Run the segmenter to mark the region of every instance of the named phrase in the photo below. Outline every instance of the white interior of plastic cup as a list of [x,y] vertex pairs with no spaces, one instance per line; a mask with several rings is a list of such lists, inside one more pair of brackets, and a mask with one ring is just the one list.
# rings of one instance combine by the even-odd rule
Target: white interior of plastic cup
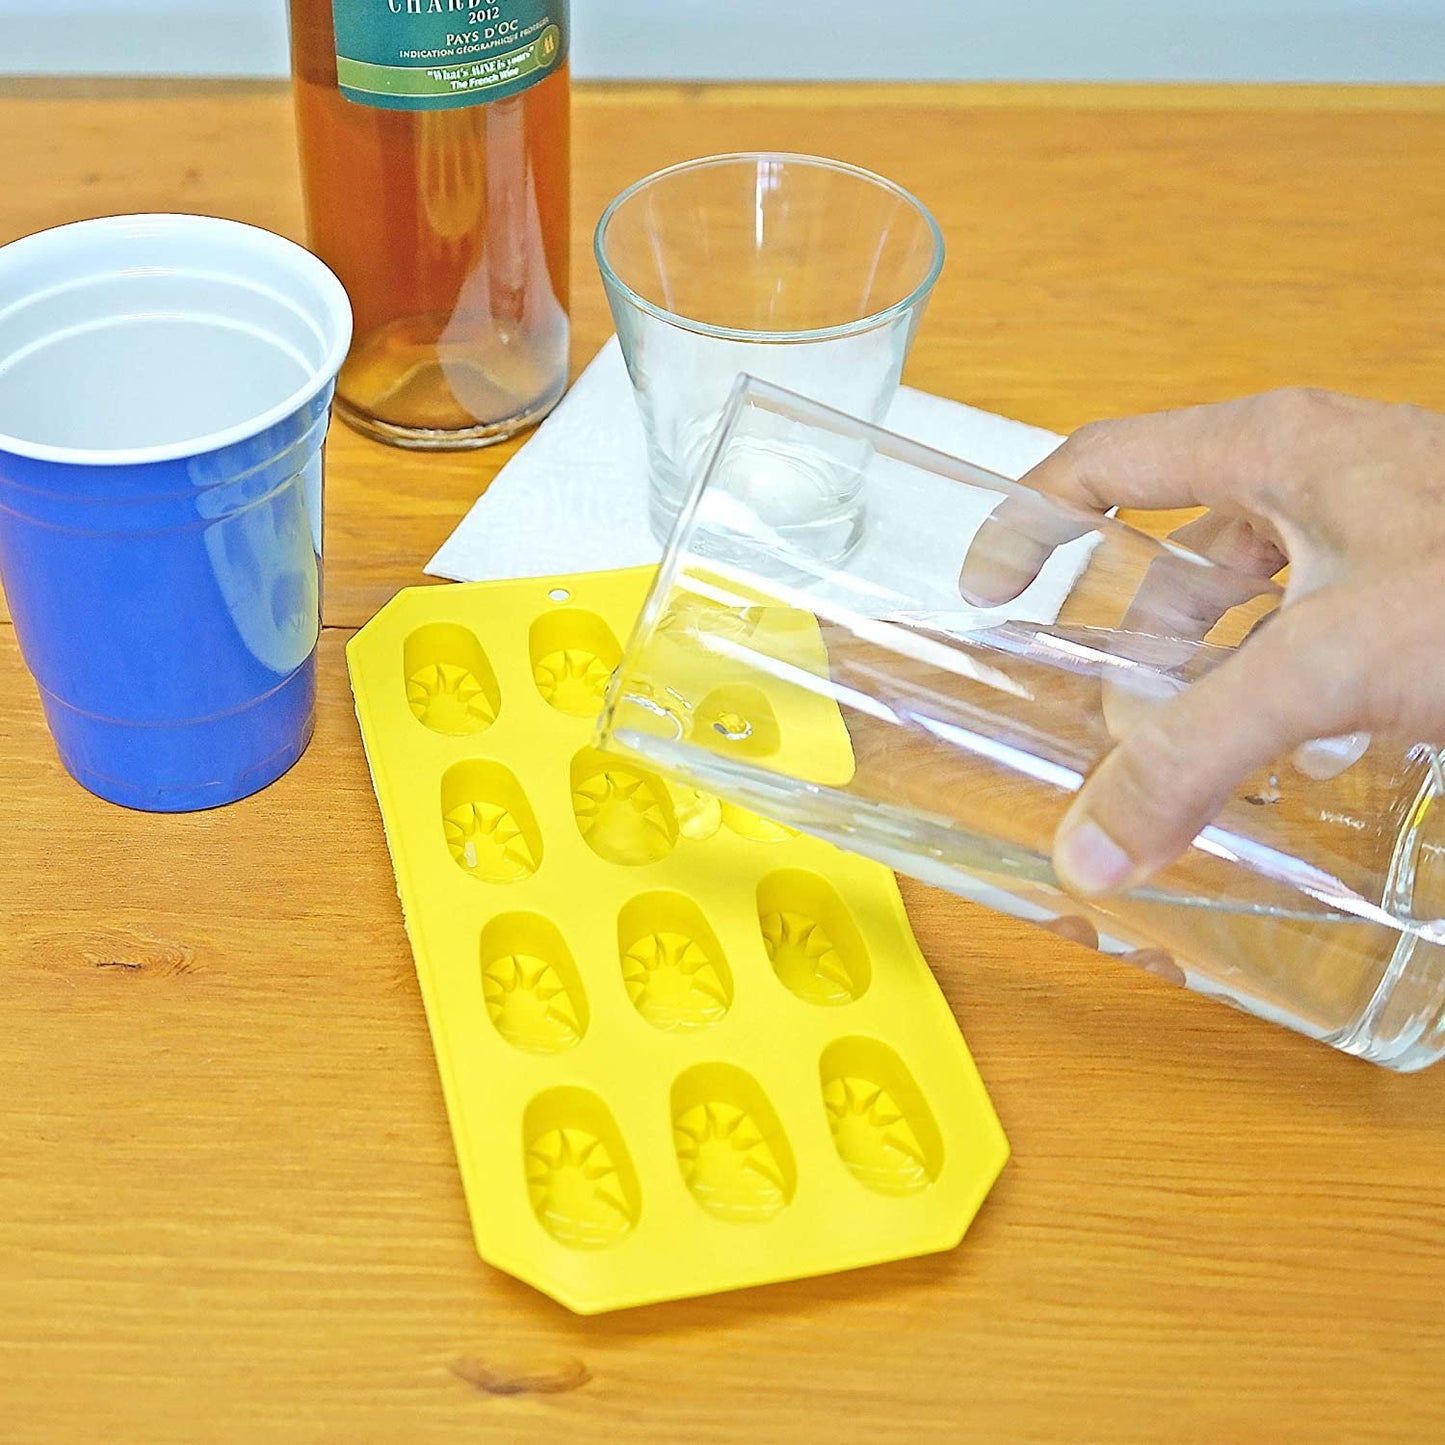
[[80,222],[29,236],[0,249],[0,450],[45,461],[100,465],[130,465],[196,455],[243,441],[298,411],[335,378],[351,341],[352,315],[346,292],[332,272],[307,250],[272,233],[233,221],[186,215],[139,215]]

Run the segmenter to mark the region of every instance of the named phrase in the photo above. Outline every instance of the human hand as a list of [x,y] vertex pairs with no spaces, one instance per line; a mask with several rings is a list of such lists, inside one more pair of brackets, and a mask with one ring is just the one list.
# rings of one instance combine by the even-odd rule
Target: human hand
[[[1184,691],[1142,710],[1081,790],[1057,831],[1053,865],[1066,886],[1085,897],[1120,891],[1143,881],[1182,853],[1243,781],[1258,769],[1320,738],[1340,739],[1332,749],[1297,752],[1298,765],[1310,772],[1333,756],[1337,768],[1360,756],[1371,732],[1429,741],[1445,732],[1445,644],[1433,610],[1445,593],[1445,415],[1305,389],[1293,389],[1221,404],[1086,426],[1023,480],[1031,487],[1098,514],[1114,506],[1144,508],[1206,507],[1210,510],[1172,535],[1183,545],[1260,582],[1290,565],[1284,606],[1227,661]],[[1032,535],[1029,526],[1001,525],[965,566],[961,586],[972,601],[995,606],[1018,596],[1062,537]],[[1171,623],[1167,635],[1201,637],[1237,596]]]

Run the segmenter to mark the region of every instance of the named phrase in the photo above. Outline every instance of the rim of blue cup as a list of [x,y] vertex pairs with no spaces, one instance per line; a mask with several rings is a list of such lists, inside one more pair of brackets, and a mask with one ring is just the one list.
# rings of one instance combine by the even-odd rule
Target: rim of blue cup
[[[622,295],[640,311],[677,328],[716,339],[747,342],[792,343],[834,340],[872,330],[918,306],[935,287],[946,260],[944,233],[930,210],[908,189],[875,172],[850,163],[803,153],[764,151],[739,151],[693,159],[664,168],[633,182],[608,204],[594,232],[594,255],[605,284]],[[900,300],[865,317],[827,327],[771,331],[722,326],[690,318],[649,301],[620,278],[606,253],[606,232],[619,210],[638,194],[674,176],[724,165],[771,162],[835,171],[872,184],[900,199],[923,219],[933,238],[933,259],[925,278]]]
[[[0,430],[0,451],[42,462],[94,467],[147,465],[199,456],[252,439],[306,407],[333,383],[351,345],[353,312],[345,288],[330,268],[306,248],[262,227],[219,217],[164,212],[130,214],[82,220],[35,232],[0,247],[0,317],[11,306],[29,297],[6,297],[5,284],[11,268],[75,239],[102,238],[109,234],[130,238],[191,233],[197,238],[222,236],[252,248],[255,254],[286,267],[307,281],[320,304],[305,316],[316,328],[325,353],[306,380],[273,405],[244,421],[216,431],[143,447],[117,448],[69,447],[37,442]],[[77,251],[78,264],[69,279],[58,273],[56,286],[103,272],[103,258],[93,251]],[[242,284],[253,284],[256,278],[223,262],[209,273]],[[118,275],[136,271],[136,258],[131,256],[116,268]]]

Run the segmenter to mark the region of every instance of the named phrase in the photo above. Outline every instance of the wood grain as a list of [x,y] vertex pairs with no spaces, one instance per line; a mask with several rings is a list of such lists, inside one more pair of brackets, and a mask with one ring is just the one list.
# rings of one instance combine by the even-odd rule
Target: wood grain
[[[619,1441],[1431,1439],[1445,1348],[1445,1072],[1396,1079],[919,886],[906,890],[920,940],[955,1007],[1012,1138],[1015,1158],[963,1247],[951,1256],[584,1321],[481,1264],[473,1250],[419,999],[344,675],[346,631],[409,582],[507,453],[419,461],[336,430],[330,456],[328,616],[319,735],[301,765],[265,795],[215,814],[153,819],[106,807],[69,783],[56,763],[10,629],[0,627],[0,954],[7,966],[0,1094],[0,1437],[17,1440]],[[760,145],[831,152],[896,175],[939,211],[953,254],[909,380],[1050,427],[1301,380],[1445,407],[1445,102],[1438,91],[625,88],[581,91],[577,107],[577,361],[601,344],[606,324],[585,241],[603,201],[631,177],[689,153]],[[212,211],[298,233],[288,102],[276,87],[28,86],[0,96],[0,128],[12,155],[39,155],[0,191],[0,240],[81,215],[156,207]]]

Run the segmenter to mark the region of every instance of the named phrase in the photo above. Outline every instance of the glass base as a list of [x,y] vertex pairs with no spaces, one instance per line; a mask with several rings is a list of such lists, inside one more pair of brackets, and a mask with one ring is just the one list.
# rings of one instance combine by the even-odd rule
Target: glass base
[[1423,925],[1424,935],[1407,932],[1401,938],[1374,994],[1352,1028],[1330,1042],[1340,1049],[1401,1072],[1414,1072],[1445,1058],[1445,944],[1436,941],[1445,911],[1445,818],[1438,753],[1421,748],[1431,767],[1396,842],[1383,901],[1384,909]]
[[[704,511],[698,522],[698,548],[719,560],[733,560],[742,565],[756,565],[760,532],[772,540],[769,575],[805,580],[824,576],[824,569],[840,567],[861,542],[864,525],[863,485],[866,456],[837,455],[813,446],[772,438],[753,442],[735,441],[713,460],[709,482],[713,496],[725,492],[730,502],[723,521]],[[692,485],[679,480],[677,470],[653,457],[650,466],[649,524],[656,539],[666,546],[692,493]],[[739,508],[746,521],[735,537]]]
[[385,421],[354,407],[339,395],[335,398],[334,412],[354,430],[373,440],[403,449],[419,451],[455,451],[480,449],[501,443],[539,423],[556,407],[567,389],[564,384],[534,404],[515,414],[498,421],[457,429],[409,427]]

